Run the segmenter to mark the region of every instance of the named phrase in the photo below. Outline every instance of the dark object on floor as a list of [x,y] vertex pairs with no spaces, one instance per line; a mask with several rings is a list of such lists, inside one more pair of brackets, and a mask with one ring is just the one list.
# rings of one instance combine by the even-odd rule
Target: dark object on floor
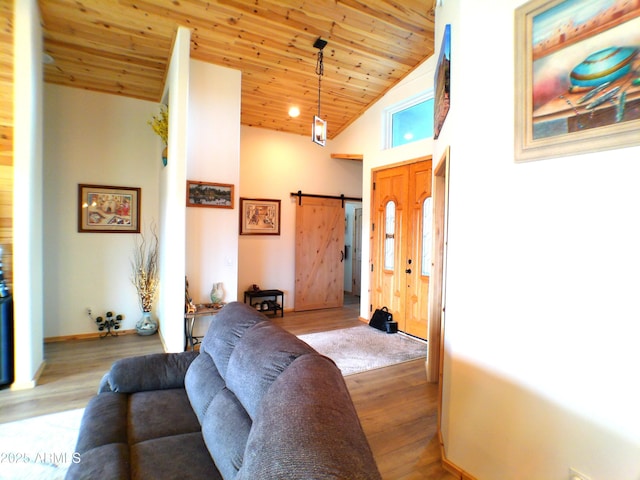
[[86,407],[76,448],[80,461],[71,465],[66,478],[233,479],[237,480],[328,479],[380,480],[380,475],[341,372],[334,363],[248,305],[232,301],[218,312],[202,342],[200,351],[139,356],[116,361],[102,380],[99,393]]
[[3,273],[2,250],[0,246],[0,387],[4,387],[13,383],[15,377],[14,368],[14,323],[13,298],[5,282]]
[[13,302],[12,295],[9,294],[8,296],[0,297],[0,387],[10,386],[14,379],[14,335]]
[[385,305],[380,309],[376,309],[369,323],[370,326],[379,330],[383,331],[387,331],[386,323],[393,320],[392,314],[388,310],[388,309]]
[[398,331],[398,322],[390,321],[388,323],[387,321],[385,325],[386,329],[386,332],[391,334],[399,332]]

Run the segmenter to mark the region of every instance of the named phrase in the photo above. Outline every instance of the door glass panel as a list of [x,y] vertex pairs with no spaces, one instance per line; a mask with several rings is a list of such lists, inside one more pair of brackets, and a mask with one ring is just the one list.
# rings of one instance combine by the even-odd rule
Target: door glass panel
[[386,204],[385,211],[385,216],[384,259],[384,268],[388,270],[394,270],[395,254],[395,216],[396,206],[394,201],[390,201]]
[[422,216],[422,261],[421,272],[423,276],[430,276],[431,268],[432,238],[432,198],[428,197],[423,201]]

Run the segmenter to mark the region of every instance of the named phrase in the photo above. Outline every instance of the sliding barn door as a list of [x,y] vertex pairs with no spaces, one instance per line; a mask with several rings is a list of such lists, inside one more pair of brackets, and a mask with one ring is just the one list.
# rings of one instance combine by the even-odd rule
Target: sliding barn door
[[343,306],[344,292],[344,244],[345,214],[342,201],[338,199],[326,198],[300,197],[296,209],[296,265],[294,310],[299,311],[338,307]]
[[424,339],[427,338],[428,304],[429,281],[431,265],[431,221],[432,217],[431,190],[432,165],[430,160],[375,171],[373,176],[372,241],[372,309],[387,306],[398,323],[399,330]]

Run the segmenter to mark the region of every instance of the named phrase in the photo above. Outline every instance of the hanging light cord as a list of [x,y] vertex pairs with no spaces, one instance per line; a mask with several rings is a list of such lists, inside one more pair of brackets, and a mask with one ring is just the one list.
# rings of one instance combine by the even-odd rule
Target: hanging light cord
[[320,98],[321,94],[321,80],[324,73],[323,56],[323,50],[319,48],[317,59],[316,69],[315,73],[318,75],[318,112],[317,116],[320,117],[321,107],[321,102]]

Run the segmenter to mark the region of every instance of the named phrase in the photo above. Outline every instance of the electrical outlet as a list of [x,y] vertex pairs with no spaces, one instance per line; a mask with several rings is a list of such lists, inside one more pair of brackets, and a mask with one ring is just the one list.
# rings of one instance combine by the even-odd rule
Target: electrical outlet
[[572,480],[591,480],[591,478],[573,468],[570,468],[569,473],[570,474],[569,479]]

